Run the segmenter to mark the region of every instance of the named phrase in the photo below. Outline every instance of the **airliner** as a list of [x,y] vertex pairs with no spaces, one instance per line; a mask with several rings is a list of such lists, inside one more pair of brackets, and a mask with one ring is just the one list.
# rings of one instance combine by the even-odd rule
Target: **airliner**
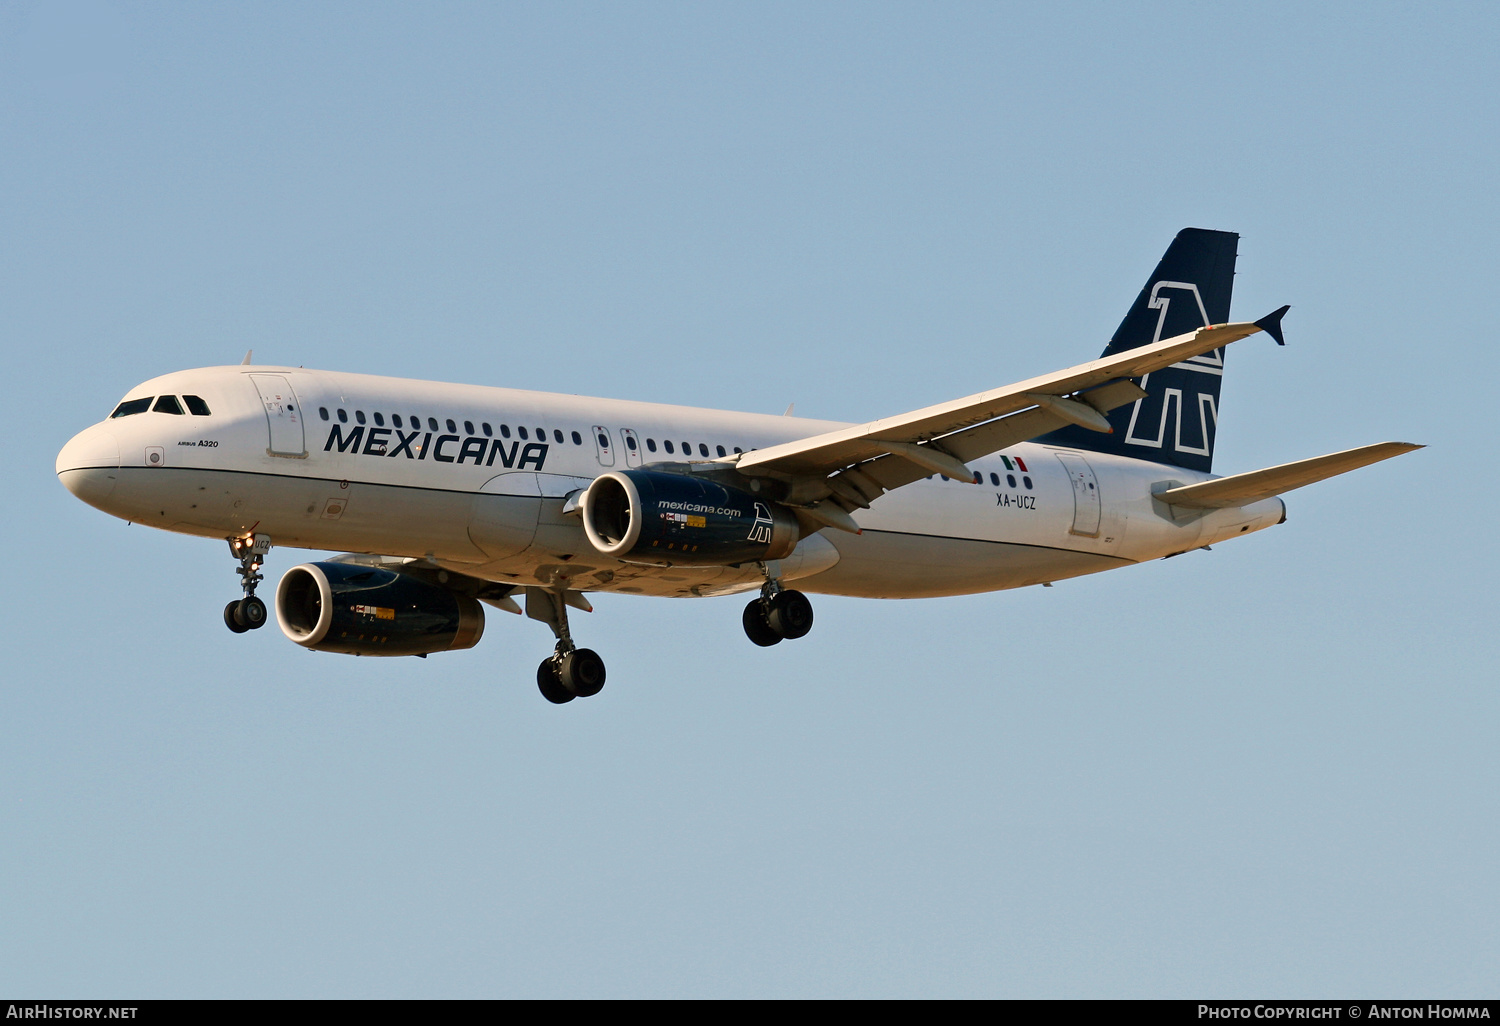
[[224,606],[223,623],[236,634],[264,626],[270,615],[257,590],[271,545],[347,553],[291,567],[274,590],[275,618],[286,637],[308,649],[357,655],[418,656],[473,647],[485,631],[484,606],[525,615],[549,626],[556,645],[536,673],[540,694],[557,705],[599,693],[607,677],[601,657],[574,642],[568,610],[591,610],[591,592],[685,598],[752,593],[741,619],[750,642],[762,647],[805,636],[814,624],[809,593],[881,598],[948,596],[1034,586],[1188,552],[1285,522],[1284,492],[1421,447],[1392,441],[1225,477],[1211,473],[1225,354],[1230,343],[1262,334],[1283,345],[1283,307],[1253,322],[1228,321],[1239,235],[1190,227],[1176,236],[1098,360],[915,411],[859,424],[422,381],[250,363],[168,373],[132,388],[105,419],[72,437],[56,458],[61,483],[82,501],[129,522],[228,541],[243,596]]

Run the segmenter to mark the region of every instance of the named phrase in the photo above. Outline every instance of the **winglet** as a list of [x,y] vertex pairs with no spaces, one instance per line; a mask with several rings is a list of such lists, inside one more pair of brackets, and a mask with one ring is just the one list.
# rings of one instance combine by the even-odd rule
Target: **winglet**
[[1284,346],[1285,342],[1280,323],[1283,317],[1291,307],[1285,305],[1272,313],[1254,322],[1256,326],[1270,335],[1280,346]]

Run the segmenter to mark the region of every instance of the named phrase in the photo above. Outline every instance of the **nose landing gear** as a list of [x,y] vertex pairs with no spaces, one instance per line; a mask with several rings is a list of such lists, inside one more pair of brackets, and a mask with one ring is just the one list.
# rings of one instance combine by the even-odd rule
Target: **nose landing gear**
[[801,638],[811,631],[814,617],[811,603],[803,593],[784,588],[771,569],[762,565],[767,579],[761,590],[761,597],[753,600],[745,607],[742,617],[742,624],[749,639],[758,646],[769,647],[783,640]]
[[223,616],[227,628],[236,634],[262,627],[268,618],[268,612],[264,602],[255,596],[256,586],[265,578],[258,572],[271,545],[270,535],[257,534],[250,537],[232,537],[227,539],[232,555],[239,560],[240,566],[237,572],[241,577],[244,596],[241,600],[231,602],[226,605]]

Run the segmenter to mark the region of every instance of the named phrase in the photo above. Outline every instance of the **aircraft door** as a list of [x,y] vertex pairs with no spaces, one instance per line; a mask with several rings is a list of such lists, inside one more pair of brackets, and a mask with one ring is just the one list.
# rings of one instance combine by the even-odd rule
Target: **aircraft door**
[[300,404],[287,379],[282,375],[250,374],[250,378],[258,392],[266,415],[269,431],[268,453],[277,456],[301,458],[307,455],[302,414]]
[[611,437],[607,429],[601,426],[596,425],[591,428],[595,442],[598,461],[601,466],[610,467],[614,466],[615,458],[612,446]]
[[643,458],[639,438],[633,429],[621,428],[620,432],[623,442],[625,459],[628,466],[633,467],[638,467],[642,465]]
[[1074,521],[1069,533],[1090,537],[1098,537],[1100,533],[1101,509],[1101,498],[1096,477],[1090,464],[1081,455],[1058,453],[1057,457],[1068,473],[1073,492],[1074,506]]

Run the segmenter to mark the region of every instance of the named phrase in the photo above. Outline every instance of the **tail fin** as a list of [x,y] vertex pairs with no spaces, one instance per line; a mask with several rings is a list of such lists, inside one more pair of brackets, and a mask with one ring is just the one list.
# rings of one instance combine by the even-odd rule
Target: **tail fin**
[[[1108,414],[1114,433],[1104,434],[1069,426],[1035,439],[1046,444],[1133,457],[1206,472],[1211,470],[1225,352],[1222,348],[1147,375],[1138,382],[1148,396]],[[1228,320],[1239,235],[1235,233],[1189,228],[1179,231],[1102,354],[1111,355]]]

